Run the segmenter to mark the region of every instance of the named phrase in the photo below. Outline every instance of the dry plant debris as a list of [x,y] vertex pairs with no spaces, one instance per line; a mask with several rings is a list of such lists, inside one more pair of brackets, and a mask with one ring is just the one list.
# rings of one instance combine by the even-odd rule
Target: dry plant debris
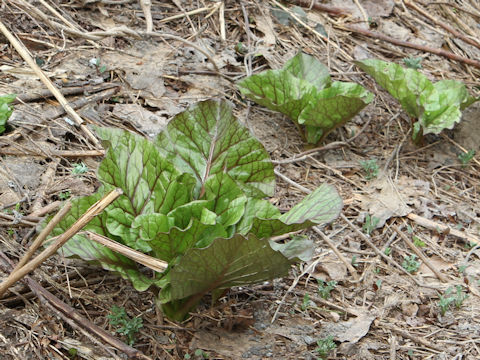
[[[90,131],[90,125],[115,127],[153,138],[171,117],[200,100],[223,97],[234,104],[236,114],[264,145],[276,164],[277,190],[271,202],[285,213],[308,192],[325,182],[335,185],[344,200],[343,216],[330,227],[304,233],[316,243],[315,259],[291,270],[289,277],[256,286],[234,289],[212,306],[207,302],[181,324],[169,322],[156,310],[152,294],[136,292],[127,282],[83,262],[54,255],[8,290],[0,300],[0,351],[3,359],[117,359],[121,358],[164,359],[205,358],[217,359],[260,358],[315,359],[325,355],[330,359],[480,359],[480,251],[479,247],[480,209],[478,205],[480,133],[477,123],[480,113],[478,102],[465,111],[462,121],[450,132],[427,136],[423,145],[415,146],[409,141],[411,122],[394,99],[354,65],[354,61],[372,57],[404,65],[404,59],[413,59],[430,80],[452,79],[464,82],[472,95],[480,96],[480,4],[477,0],[448,2],[373,0],[330,0],[156,1],[73,1],[69,2],[2,0],[0,4],[0,95],[17,93],[13,113],[0,140],[0,280],[4,282],[28,249],[43,218],[53,215],[67,198],[92,194],[99,185],[95,172],[105,151]],[[292,123],[281,115],[254,104],[241,97],[235,85],[242,78],[270,69],[280,69],[300,49],[327,65],[334,81],[356,82],[375,94],[375,100],[350,122],[331,133],[319,148],[307,149]],[[130,339],[107,321],[113,305],[124,308],[129,319],[142,318],[143,325],[135,334],[133,347],[126,344]]]

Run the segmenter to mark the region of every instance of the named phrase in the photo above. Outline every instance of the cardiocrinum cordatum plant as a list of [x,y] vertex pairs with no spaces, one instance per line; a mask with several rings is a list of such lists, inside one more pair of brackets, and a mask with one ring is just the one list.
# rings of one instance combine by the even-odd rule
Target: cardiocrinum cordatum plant
[[373,100],[373,95],[360,85],[355,83],[336,81],[332,82],[329,73],[328,68],[311,55],[300,52],[294,57],[285,63],[282,69],[276,70],[268,70],[248,77],[242,80],[237,84],[242,94],[259,104],[272,110],[281,112],[292,120],[299,130],[303,137],[308,143],[317,144],[323,141],[327,135],[338,127],[342,126],[356,115],[369,103]]
[[391,94],[394,98],[398,100],[405,111],[413,120],[412,139],[417,144],[421,143],[423,136],[430,133],[438,134],[444,129],[451,129],[461,120],[462,110],[480,99],[470,95],[466,87],[462,82],[454,80],[441,80],[433,83],[424,75],[415,69],[405,68],[395,63],[374,59],[368,59],[355,62],[358,67],[374,78],[376,82]]
[[231,287],[256,283],[286,275],[293,262],[308,259],[312,253],[312,241],[301,237],[285,242],[273,242],[272,237],[313,226],[328,223],[337,217],[342,207],[342,201],[333,186],[323,184],[306,197],[289,211],[283,214],[265,198],[274,194],[274,180],[273,165],[266,150],[233,116],[230,105],[226,102],[209,100],[197,104],[174,117],[160,134],[152,141],[125,131],[102,128],[95,129],[108,150],[98,169],[98,177],[102,185],[96,194],[73,200],[73,206],[69,213],[53,231],[52,237],[62,233],[94,203],[112,188],[122,188],[123,194],[100,215],[91,221],[84,230],[94,232],[168,263],[164,272],[154,272],[80,234],[68,241],[62,249],[63,255],[79,257],[99,264],[104,268],[118,273],[140,291],[151,289],[157,291],[157,302],[168,317],[175,320],[182,320],[206,293],[211,293],[214,301]]

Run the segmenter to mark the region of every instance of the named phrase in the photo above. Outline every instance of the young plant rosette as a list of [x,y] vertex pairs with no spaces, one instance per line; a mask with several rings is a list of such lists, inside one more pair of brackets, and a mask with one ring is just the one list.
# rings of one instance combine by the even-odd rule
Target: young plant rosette
[[286,63],[282,69],[276,70],[268,70],[241,80],[237,85],[242,94],[255,102],[272,110],[281,112],[293,121],[306,141],[312,144],[317,144],[323,141],[327,135],[338,127],[342,126],[356,115],[369,103],[373,100],[373,94],[364,89],[361,85],[353,83],[336,81],[332,82],[327,68],[313,56],[300,52]]
[[467,107],[480,99],[470,95],[466,87],[462,82],[453,80],[443,80],[432,83],[427,77],[417,70],[403,67],[397,64],[376,59],[367,59],[355,62],[358,67],[374,78],[376,82],[398,100],[405,111],[413,120],[412,138],[415,143],[420,143],[426,134],[438,134],[444,129],[452,129],[461,119],[463,110]]
[[64,256],[75,256],[99,264],[105,269],[117,272],[125,279],[129,279],[137,290],[157,289],[157,302],[168,317],[174,320],[182,320],[206,293],[212,293],[213,302],[232,286],[240,286],[261,282],[286,275],[292,263],[310,258],[313,248],[312,241],[299,237],[283,244],[270,240],[276,236],[332,221],[337,217],[342,207],[342,201],[333,186],[323,184],[289,211],[283,214],[265,198],[274,194],[274,180],[273,165],[264,147],[236,120],[228,102],[211,100],[198,103],[173,118],[153,142],[131,133],[113,129],[97,128],[98,133],[108,150],[98,169],[98,177],[102,184],[98,192],[90,196],[75,199],[70,212],[54,230],[52,236],[60,235],[89,207],[113,187],[122,188],[123,194],[100,215],[90,222],[84,229],[94,232],[168,263],[168,268],[162,273],[149,271],[133,261],[79,234],[70,240],[62,249]]

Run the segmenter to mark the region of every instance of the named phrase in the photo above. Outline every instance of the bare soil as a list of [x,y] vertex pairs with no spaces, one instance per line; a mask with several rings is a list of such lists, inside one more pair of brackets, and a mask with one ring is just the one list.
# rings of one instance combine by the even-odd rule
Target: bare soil
[[[480,96],[480,69],[475,63],[480,57],[480,3],[476,0],[449,2],[417,2],[388,0],[320,1],[194,1],[190,0],[152,1],[149,13],[141,1],[53,1],[1,0],[0,22],[18,39],[87,125],[113,126],[153,137],[176,114],[197,101],[214,97],[227,99],[235,105],[235,114],[264,145],[277,165],[278,178],[274,204],[285,212],[305,195],[300,186],[313,189],[325,182],[335,185],[345,202],[341,218],[322,230],[325,237],[311,230],[304,233],[316,241],[315,259],[292,268],[289,277],[246,288],[235,288],[212,306],[208,299],[183,323],[171,323],[156,308],[153,293],[135,291],[129,283],[88,263],[55,255],[0,298],[0,359],[189,359],[320,359],[318,343],[331,336],[335,346],[327,359],[480,359],[480,252],[479,248],[480,210],[478,200],[480,164],[476,157],[463,165],[457,156],[471,150],[480,151],[480,104],[466,110],[462,123],[438,136],[428,136],[420,147],[411,144],[410,120],[398,103],[355,66],[353,60],[371,57],[402,63],[404,58],[421,57],[422,70],[431,80],[452,79],[463,81],[473,95]],[[0,33],[0,94],[17,93],[18,99],[6,133],[0,136],[0,278],[5,279],[34,239],[44,217],[56,213],[65,197],[92,194],[99,184],[94,173],[104,153],[80,126],[76,126],[8,39]],[[376,94],[375,100],[348,124],[332,133],[322,147],[313,150],[306,147],[291,120],[243,99],[234,85],[236,80],[269,68],[278,68],[300,49],[315,56],[330,68],[334,80],[359,82]],[[124,307],[130,317],[142,317],[143,325],[132,348],[126,345],[127,338],[117,333],[107,318],[113,305]],[[414,254],[410,241],[425,257],[410,274],[405,259]],[[378,175],[369,178],[363,162],[373,160],[378,167]],[[442,314],[440,300],[453,296],[459,301]],[[322,282],[337,282],[333,289],[322,298]],[[106,331],[104,338],[91,333],[91,323]],[[83,163],[89,171],[77,176],[71,170]],[[376,225],[366,226],[370,217],[380,219]],[[55,299],[72,308],[65,313]],[[395,44],[380,34],[405,42]],[[52,297],[39,292],[35,282]],[[351,274],[344,261],[354,266]],[[147,33],[150,18],[154,27]]]

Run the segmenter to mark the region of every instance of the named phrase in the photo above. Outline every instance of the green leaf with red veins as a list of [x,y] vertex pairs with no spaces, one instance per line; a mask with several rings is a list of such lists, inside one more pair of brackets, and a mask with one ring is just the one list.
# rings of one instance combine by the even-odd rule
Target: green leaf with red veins
[[[128,258],[111,250],[104,246],[90,240],[86,236],[77,234],[64,245],[58,252],[66,257],[78,257],[86,261],[96,264],[100,264],[103,269],[114,271],[121,275],[125,279],[129,279],[138,291],[144,291],[158,280],[154,278],[150,278],[140,272],[136,263]],[[72,200],[72,207],[69,212],[52,231],[51,236],[58,236],[65,232],[82,215],[95,203],[103,197],[103,192],[100,191],[93,195]],[[107,214],[104,212],[93,218],[82,230],[87,231],[91,231],[111,238],[122,243],[122,239],[116,237],[109,233],[106,226]]]
[[459,81],[449,80],[443,80],[433,83],[424,75],[415,69],[406,69],[397,64],[374,59],[368,59],[355,62],[359,67],[371,76],[394,97],[398,100],[408,115],[418,120],[413,126],[412,136],[414,141],[419,142],[423,135],[431,133],[438,134],[444,129],[451,129],[461,120],[462,110],[480,99],[474,97],[469,94],[465,85]]
[[290,118],[304,133],[304,138],[310,143],[320,143],[332,131],[341,126],[351,119],[368,104],[372,101],[373,95],[357,84],[340,82],[331,82],[327,68],[314,57],[300,52],[285,64],[281,70],[268,70],[248,77],[238,82],[238,88],[242,94],[255,102],[272,110],[281,112]]
[[123,189],[123,194],[115,201],[115,208],[107,208],[106,213],[108,214],[107,227],[110,233],[123,238],[125,244],[136,250],[147,252],[151,250],[147,242],[140,240],[137,228],[130,227],[136,217],[142,214],[157,213],[165,214],[175,208],[192,200],[192,194],[195,183],[193,177],[188,174],[182,174],[167,160],[159,155],[158,150],[154,144],[147,140],[136,135],[125,132],[120,136],[116,136],[117,131],[113,131],[114,136],[104,129],[100,132],[112,145],[108,150],[106,155],[99,168],[98,173],[99,179],[104,183]]
[[250,135],[249,131],[236,120],[228,103],[211,100],[198,103],[182,113],[175,116],[168,124],[165,130],[158,135],[156,141],[159,151],[167,157],[180,171],[192,174],[196,180],[195,195],[197,199],[203,198],[205,191],[205,184],[210,177],[220,172],[226,172],[247,195],[257,197],[272,196],[274,191],[274,178],[273,167],[268,154],[261,143]]
[[273,279],[287,274],[292,262],[279,252],[273,250],[268,241],[257,239],[253,234],[246,237],[238,234],[228,239],[217,238],[206,249],[189,249],[170,273],[171,288],[161,292],[159,296],[162,303],[168,302],[177,299],[182,299],[197,294],[202,294],[214,290],[218,293],[233,286],[241,286]]
[[301,114],[298,120],[299,124],[307,125],[307,138],[308,142],[315,143],[321,142],[330,132],[343,125],[358,113],[369,103],[373,100],[373,95],[360,85],[354,83],[340,82],[333,82],[331,86],[317,93],[315,102],[310,103]]
[[229,175],[224,173],[217,173],[208,179],[205,184],[206,193],[205,194],[206,199],[213,201],[213,206],[212,211],[218,215],[216,221],[226,227],[236,224],[243,216],[247,199],[241,189]]
[[331,81],[328,68],[320,62],[313,56],[301,52],[285,63],[282,69],[292,74],[296,78],[304,80],[313,85],[319,90],[320,90],[331,85]]
[[416,118],[420,116],[423,111],[422,106],[419,101],[419,96],[428,96],[434,89],[430,80],[424,75],[418,71],[408,68],[404,68],[397,64],[374,59],[365,59],[354,63],[361,69],[374,78],[376,82],[391,94],[394,98],[398,100],[409,116]]

